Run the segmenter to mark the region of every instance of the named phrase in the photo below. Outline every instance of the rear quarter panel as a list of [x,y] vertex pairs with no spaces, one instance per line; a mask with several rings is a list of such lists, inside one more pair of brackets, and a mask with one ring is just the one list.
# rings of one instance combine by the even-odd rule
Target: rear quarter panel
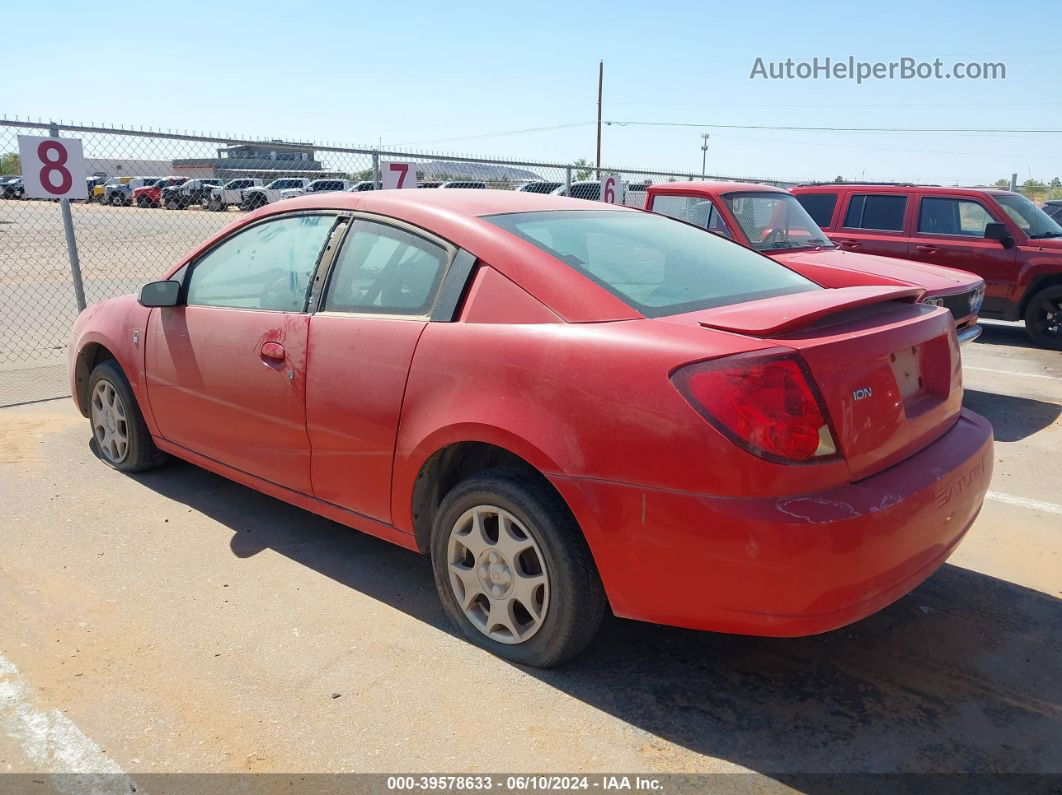
[[494,444],[520,456],[548,476],[615,481],[692,492],[737,496],[804,493],[845,479],[844,464],[791,467],[766,462],[733,445],[691,408],[668,378],[680,364],[770,346],[774,343],[658,320],[641,320],[598,324],[557,324],[430,323],[421,337],[410,370],[396,444],[392,514],[396,527],[412,532],[411,496],[418,472],[432,454],[454,442],[479,441]]

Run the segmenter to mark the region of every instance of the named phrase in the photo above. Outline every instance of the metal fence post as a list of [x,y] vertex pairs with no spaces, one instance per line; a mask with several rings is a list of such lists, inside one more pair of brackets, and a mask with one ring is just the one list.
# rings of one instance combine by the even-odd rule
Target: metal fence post
[[572,174],[572,170],[571,166],[566,166],[565,171],[565,187],[566,195],[570,196],[571,190]]
[[[59,200],[63,222],[75,296],[79,313],[86,308],[86,302],[77,246],[73,225],[69,198],[63,198]],[[58,126],[53,123],[49,130],[50,136],[56,138],[60,137]],[[79,178],[84,179],[85,175],[79,175]]]
[[1012,193],[1017,191],[1017,174],[1013,173],[1011,176],[1009,189]]
[[378,190],[382,189],[382,176],[380,166],[379,151],[372,151],[372,165],[374,184],[375,189]]

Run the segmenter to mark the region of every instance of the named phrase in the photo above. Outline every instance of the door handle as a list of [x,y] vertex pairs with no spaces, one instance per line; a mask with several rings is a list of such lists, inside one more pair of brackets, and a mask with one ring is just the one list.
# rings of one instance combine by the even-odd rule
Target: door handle
[[266,342],[262,345],[260,353],[263,359],[278,361],[283,361],[286,357],[286,352],[284,346],[277,342]]
[[937,251],[936,247],[929,245],[916,245],[915,250],[919,252],[932,253]]

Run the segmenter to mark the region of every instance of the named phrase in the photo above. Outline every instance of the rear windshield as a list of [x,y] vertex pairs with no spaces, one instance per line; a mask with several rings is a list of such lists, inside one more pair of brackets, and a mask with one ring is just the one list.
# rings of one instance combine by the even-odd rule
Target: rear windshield
[[659,215],[608,210],[604,211],[547,211],[486,216],[488,221],[521,238],[588,277],[644,315],[656,317],[789,294],[818,290],[819,286],[765,256],[709,232]]

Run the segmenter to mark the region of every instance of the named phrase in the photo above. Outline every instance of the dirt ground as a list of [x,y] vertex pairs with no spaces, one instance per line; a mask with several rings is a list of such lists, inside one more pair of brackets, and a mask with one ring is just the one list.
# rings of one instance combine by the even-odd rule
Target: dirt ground
[[879,614],[842,630],[810,638],[776,640],[693,632],[612,619],[587,653],[560,670],[540,672],[503,663],[454,636],[437,603],[428,560],[310,515],[181,462],[143,476],[121,476],[97,462],[88,448],[89,428],[67,399],[0,409],[0,771],[50,773],[88,770],[127,775],[173,772],[680,772],[751,771],[773,786],[795,773],[896,772],[1062,772],[1062,419],[1062,355],[1030,348],[1019,327],[993,323],[979,342],[964,346],[966,404],[993,421],[997,443],[992,491],[980,517],[950,562],[914,592]]

